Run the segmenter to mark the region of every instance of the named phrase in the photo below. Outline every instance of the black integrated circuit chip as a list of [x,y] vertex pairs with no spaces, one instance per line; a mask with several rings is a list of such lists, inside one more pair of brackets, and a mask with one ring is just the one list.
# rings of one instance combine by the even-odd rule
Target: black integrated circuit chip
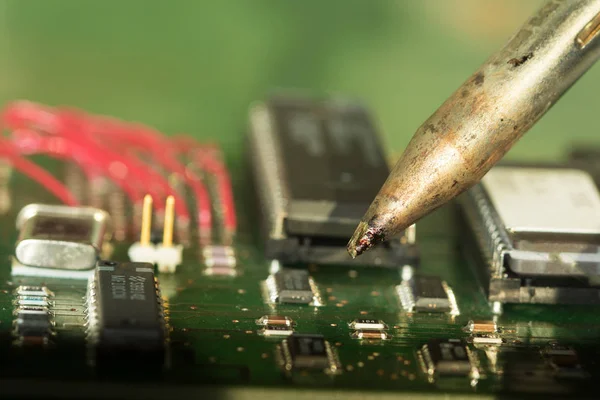
[[422,347],[422,354],[425,364],[428,375],[448,376],[469,376],[472,371],[472,367],[467,348],[461,340],[457,339],[450,339],[446,340],[432,340]]
[[315,302],[315,296],[311,284],[309,272],[305,270],[288,269],[284,268],[271,275],[267,280],[267,285],[269,289],[271,301],[282,303],[289,303],[310,304]]
[[305,334],[292,334],[286,341],[288,351],[291,357],[291,363],[293,368],[325,369],[330,367],[330,360],[327,351],[325,338],[321,335]]
[[153,265],[146,263],[120,263],[109,261],[102,261],[97,264],[95,275],[88,290],[88,316],[89,320],[88,335],[88,342],[90,346],[90,359],[94,365],[105,364],[110,366],[133,362],[140,365],[165,365],[167,360],[167,331],[162,304],[154,274]]
[[441,279],[436,276],[415,276],[412,281],[412,285],[414,300],[414,307],[415,311],[440,312],[447,312],[451,310],[451,304]]
[[403,233],[402,240],[398,237],[374,249],[355,261],[349,260],[345,245],[358,223],[389,174],[389,168],[371,116],[367,109],[359,103],[339,98],[323,99],[318,100],[289,95],[271,97],[268,101],[256,105],[250,111],[251,127],[249,138],[252,167],[264,222],[267,256],[287,263],[312,262],[323,264],[357,264],[392,267],[415,263],[417,255],[414,243],[414,227]]

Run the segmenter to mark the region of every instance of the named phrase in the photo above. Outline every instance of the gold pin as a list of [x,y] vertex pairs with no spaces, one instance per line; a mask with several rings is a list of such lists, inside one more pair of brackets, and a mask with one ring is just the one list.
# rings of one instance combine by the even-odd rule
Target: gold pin
[[143,199],[142,218],[140,240],[140,244],[143,246],[149,246],[150,242],[151,234],[152,206],[153,200],[151,195],[147,194]]
[[173,243],[174,214],[174,206],[175,202],[174,197],[171,195],[166,198],[165,214],[164,221],[163,240],[162,247],[171,247]]

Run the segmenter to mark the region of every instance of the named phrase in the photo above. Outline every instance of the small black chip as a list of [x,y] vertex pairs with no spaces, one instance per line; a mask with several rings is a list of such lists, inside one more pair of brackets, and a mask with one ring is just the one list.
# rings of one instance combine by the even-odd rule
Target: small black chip
[[431,376],[435,374],[442,376],[467,376],[471,375],[472,367],[467,348],[460,339],[449,339],[447,340],[432,340],[422,347],[422,354],[427,373]]
[[291,364],[294,369],[300,368],[319,369],[325,369],[329,367],[331,363],[329,358],[325,340],[322,335],[304,334],[293,334],[285,341],[291,358]]
[[88,293],[88,312],[89,322],[88,340],[91,351],[91,360],[93,364],[105,363],[111,365],[115,363],[134,362],[141,364],[165,365],[166,343],[167,333],[162,304],[154,274],[153,265],[146,263],[120,263],[109,261],[103,261],[98,263],[93,281],[91,281]]
[[41,307],[24,307],[18,310],[15,325],[15,331],[18,336],[27,337],[37,336],[41,337],[49,335],[52,326],[50,320],[48,309]]
[[312,304],[319,305],[318,297],[316,297],[311,284],[311,278],[308,272],[309,271],[283,268],[268,277],[267,282],[267,287],[269,291],[269,297],[272,302],[285,303]]
[[396,289],[403,308],[408,312],[450,313],[457,316],[459,312],[454,294],[452,290],[440,277],[417,275],[408,280],[403,281]]
[[442,281],[439,277],[433,276],[416,276],[413,281],[413,291],[415,299],[415,311],[427,311],[448,312],[451,307],[447,294],[443,286]]
[[544,349],[542,353],[546,358],[556,377],[562,379],[585,379],[589,377],[589,373],[585,371],[580,363],[577,352],[570,346],[552,345],[545,349]]

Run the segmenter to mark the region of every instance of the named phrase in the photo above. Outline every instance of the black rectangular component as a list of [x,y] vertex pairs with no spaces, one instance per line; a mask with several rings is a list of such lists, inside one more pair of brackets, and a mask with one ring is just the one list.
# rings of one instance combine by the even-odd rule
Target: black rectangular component
[[378,266],[394,266],[416,263],[414,226],[388,243],[352,262],[347,255],[345,245],[372,200],[389,174],[389,168],[370,115],[362,105],[342,99],[324,99],[318,100],[289,96],[276,96],[252,108],[250,112],[251,129],[249,136],[251,162],[267,237],[267,256],[285,262],[313,262],[323,264],[358,264]]
[[[296,99],[273,98],[269,103],[273,113],[275,129],[279,132],[280,148],[285,163],[289,166],[302,166],[302,168],[285,168],[285,174],[289,183],[290,197],[295,200],[313,201],[317,199],[358,206],[369,203],[380,188],[389,173],[387,163],[382,151],[374,126],[366,110],[358,104],[329,102],[313,102]],[[366,210],[358,209],[359,214]],[[346,211],[351,214],[351,207]],[[334,229],[330,234],[336,234]]]
[[440,278],[436,276],[417,276],[413,278],[414,309],[416,311],[441,312],[447,312],[451,310],[451,305],[448,296]]
[[48,311],[49,310],[43,307],[23,307],[18,310],[15,325],[15,331],[18,336],[25,337],[36,336],[40,337],[49,335],[51,328],[50,316]]
[[545,356],[550,366],[554,370],[556,378],[565,379],[584,379],[589,378],[589,373],[583,369],[576,351],[572,347],[558,345],[554,344],[543,350],[542,354]]
[[326,343],[324,338],[322,335],[300,334],[291,334],[286,341],[293,368],[325,369],[330,366],[330,361],[327,352]]
[[166,349],[166,327],[162,304],[154,274],[153,265],[146,263],[120,263],[109,261],[102,261],[97,264],[95,275],[88,291],[89,334],[88,338],[91,349],[91,359],[96,365],[100,362],[134,362],[164,365]]
[[268,276],[266,283],[269,293],[269,297],[272,302],[285,303],[292,303],[320,305],[319,299],[315,295],[311,282],[311,278],[307,270],[283,268]]
[[466,346],[458,339],[449,339],[447,340],[432,340],[422,347],[422,352],[423,358],[429,375],[450,376],[470,376],[472,368]]

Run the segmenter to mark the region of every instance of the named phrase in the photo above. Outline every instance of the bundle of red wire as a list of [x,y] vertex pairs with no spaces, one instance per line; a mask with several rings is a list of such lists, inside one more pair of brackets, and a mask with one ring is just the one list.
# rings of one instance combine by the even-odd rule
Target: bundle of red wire
[[[139,206],[146,194],[153,195],[158,213],[164,209],[164,201],[169,194],[175,197],[177,223],[187,226],[191,219],[185,196],[176,192],[169,182],[168,177],[156,170],[153,165],[159,166],[168,175],[175,175],[185,183],[194,200],[199,237],[202,244],[211,243],[213,221],[211,199],[202,178],[196,174],[195,169],[214,178],[219,207],[222,214],[223,240],[228,241],[236,231],[236,213],[230,178],[217,146],[211,145],[202,145],[186,135],[172,140],[149,127],[136,123],[123,122],[113,118],[88,114],[79,110],[64,108],[53,108],[29,102],[19,101],[7,105],[2,112],[1,127],[11,133],[0,141],[0,157],[6,158],[14,168],[38,182],[66,204],[77,205],[77,201],[65,186],[48,172],[24,157],[28,155],[39,154],[77,163],[90,181],[99,176],[108,177],[127,195],[134,206]],[[189,168],[182,162],[185,157],[195,168]],[[152,160],[147,163],[141,160]]]

